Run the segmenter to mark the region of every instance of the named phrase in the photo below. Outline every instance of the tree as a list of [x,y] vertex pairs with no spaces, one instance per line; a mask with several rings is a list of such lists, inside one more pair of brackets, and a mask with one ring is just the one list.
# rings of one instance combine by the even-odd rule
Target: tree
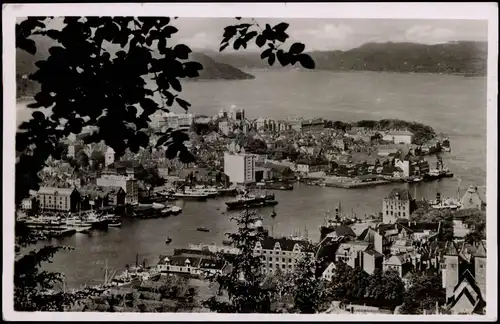
[[219,287],[219,292],[226,292],[230,301],[219,300],[216,295],[204,301],[203,305],[212,311],[228,313],[270,313],[272,297],[274,292],[271,287],[267,287],[263,284],[263,276],[261,272],[262,257],[254,254],[254,248],[257,242],[264,238],[265,234],[254,230],[252,226],[256,221],[261,219],[254,213],[247,210],[236,217],[230,218],[236,221],[238,228],[238,232],[228,234],[229,239],[232,243],[232,246],[239,249],[239,253],[235,255],[228,255],[222,253],[218,255],[219,261],[224,262],[230,267],[230,272],[225,274],[217,274],[209,277],[210,280],[217,283]]
[[[169,46],[169,40],[178,30],[172,25],[170,17],[65,17],[61,29],[47,29],[45,23],[55,18],[39,17],[30,17],[16,25],[16,47],[34,55],[37,51],[36,43],[30,36],[37,35],[50,38],[56,44],[49,49],[50,57],[35,63],[39,69],[28,78],[40,84],[40,89],[29,108],[51,108],[50,117],[36,110],[29,121],[22,123],[16,136],[16,150],[22,153],[16,163],[15,203],[17,207],[29,194],[29,190],[38,190],[41,179],[37,176],[49,157],[60,159],[63,149],[58,145],[67,135],[80,133],[85,126],[94,126],[98,130],[85,138],[85,143],[96,143],[102,141],[114,150],[119,158],[128,149],[135,153],[149,145],[148,123],[152,115],[159,111],[167,112],[176,105],[187,111],[191,104],[178,96],[182,91],[181,79],[198,77],[201,64],[188,60],[191,49],[183,44]],[[259,48],[267,47],[260,56],[272,66],[277,59],[282,66],[299,63],[306,68],[314,69],[314,61],[304,52],[305,46],[300,43],[294,43],[287,52],[281,46],[289,37],[286,31],[289,24],[281,23],[263,28],[253,21],[229,26],[224,29],[221,51],[230,45],[236,50],[247,47],[247,43],[254,40]],[[41,262],[48,261],[58,248],[46,247],[16,261],[15,270],[15,310],[45,310],[51,308],[61,310],[72,302],[71,298],[61,298],[54,302],[55,306],[47,306],[51,299],[42,294],[41,288],[47,287],[58,278],[57,274],[38,271]],[[193,162],[193,157],[184,145],[189,136],[181,131],[166,130],[160,134],[157,146],[166,146],[166,156],[172,159],[177,157],[183,162]],[[16,232],[16,236],[21,236],[26,244],[33,244],[37,240],[30,231]],[[161,96],[161,105],[153,100],[155,92]],[[153,81],[154,87],[148,87],[145,78]]]
[[83,151],[81,150],[76,153],[75,159],[77,164],[79,168],[84,169],[82,168],[87,168],[89,165],[89,158],[87,154]]
[[297,263],[293,278],[293,287],[294,306],[300,313],[313,314],[327,309],[328,304],[330,301],[330,294],[326,289],[326,285],[324,281],[317,270],[317,261],[313,259],[310,255],[306,255]]
[[435,311],[436,304],[441,305],[445,303],[445,292],[442,286],[442,279],[439,274],[433,269],[416,276],[411,280],[410,285],[404,296],[401,308],[401,313],[406,314],[422,314],[424,310],[428,313]]

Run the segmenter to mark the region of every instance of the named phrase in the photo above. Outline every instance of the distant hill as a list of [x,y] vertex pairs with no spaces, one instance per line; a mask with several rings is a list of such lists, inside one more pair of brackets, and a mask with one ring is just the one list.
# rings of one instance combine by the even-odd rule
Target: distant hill
[[248,73],[246,73],[235,67],[229,64],[225,63],[217,62],[213,59],[207,55],[202,53],[191,53],[189,59],[190,60],[198,62],[203,65],[203,70],[200,71],[200,76],[193,80],[216,80],[220,79],[229,80],[235,80],[254,79],[255,77]]
[[[17,97],[33,96],[39,89],[39,84],[24,77],[38,70],[34,62],[46,59],[49,54],[48,50],[52,45],[49,39],[39,37],[35,38],[37,45],[37,51],[34,56],[22,50],[16,49],[16,71],[17,93]],[[256,77],[230,65],[226,63],[221,63],[217,62],[205,54],[201,53],[191,53],[188,60],[197,61],[203,65],[203,70],[200,71],[200,76],[192,80],[237,80],[252,79]]]
[[[412,43],[369,43],[347,51],[314,51],[309,53],[315,61],[317,70],[346,71],[374,71],[430,73],[449,73],[480,76],[486,75],[487,67],[487,42],[475,42],[461,41],[457,42],[434,45],[428,45]],[[239,68],[269,68],[266,61],[261,59],[259,53],[220,53],[210,55],[217,61],[227,63]]]

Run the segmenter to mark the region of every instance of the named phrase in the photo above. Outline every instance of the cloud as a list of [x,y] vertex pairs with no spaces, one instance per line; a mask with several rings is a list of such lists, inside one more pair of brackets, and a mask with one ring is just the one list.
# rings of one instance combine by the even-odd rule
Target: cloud
[[306,42],[308,48],[315,49],[331,49],[333,46],[337,48],[344,48],[350,37],[354,32],[352,28],[345,24],[332,24],[329,23],[313,28],[291,31],[290,34],[293,38]]
[[453,30],[445,28],[434,28],[428,25],[415,25],[406,31],[405,36],[407,41],[420,43],[431,44],[436,44],[443,43],[455,40],[455,33]]
[[185,44],[194,49],[202,49],[200,48],[207,49],[218,50],[218,46],[221,40],[221,34],[217,34],[212,32],[199,32],[190,37],[186,37],[179,39],[178,43]]

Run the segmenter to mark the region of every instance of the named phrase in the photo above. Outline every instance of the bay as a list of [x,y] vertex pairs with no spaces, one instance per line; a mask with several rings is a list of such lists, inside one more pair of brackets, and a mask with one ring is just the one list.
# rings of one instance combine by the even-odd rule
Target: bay
[[[486,173],[486,78],[467,78],[459,76],[430,74],[410,74],[366,72],[341,72],[317,71],[311,72],[250,70],[257,77],[253,80],[184,82],[182,97],[192,104],[190,112],[211,116],[222,108],[229,109],[232,105],[245,109],[248,118],[268,117],[279,119],[289,116],[321,117],[333,120],[352,121],[367,119],[395,118],[427,124],[449,135],[452,143],[452,152],[442,154],[444,163],[455,173],[455,178],[443,179],[438,182],[416,184],[409,188],[417,198],[433,199],[438,190],[443,196],[457,196],[459,187],[462,194],[471,183],[481,187],[483,197]],[[57,253],[52,264],[48,264],[45,268],[65,273],[68,287],[77,287],[85,283],[96,283],[104,277],[103,268],[107,258],[109,267],[124,268],[125,264],[133,264],[137,252],[141,263],[145,258],[148,264],[155,264],[159,255],[171,253],[174,248],[186,247],[190,243],[220,244],[224,238],[224,233],[235,229],[228,213],[224,214],[224,199],[219,198],[205,202],[178,202],[184,209],[182,214],[164,219],[156,219],[125,222],[121,229],[111,228],[106,232],[93,232],[89,235],[78,234],[66,239],[52,242],[76,247],[74,251]],[[308,187],[300,184],[292,191],[275,192],[279,204],[275,209],[277,216],[274,220],[270,216],[272,209],[261,210],[265,225],[269,227],[275,235],[289,235],[300,230],[314,240],[319,238],[319,227],[323,222],[326,212],[333,209],[341,200],[343,209],[354,213],[359,217],[380,212],[382,200],[393,187],[402,187],[408,184],[395,184],[384,186],[351,190],[332,188]],[[29,116],[21,101],[17,107],[18,121]],[[207,233],[197,232],[196,228],[202,226],[211,230]],[[173,237],[172,243],[166,247],[164,241],[167,236]],[[435,159],[429,158],[433,164]]]

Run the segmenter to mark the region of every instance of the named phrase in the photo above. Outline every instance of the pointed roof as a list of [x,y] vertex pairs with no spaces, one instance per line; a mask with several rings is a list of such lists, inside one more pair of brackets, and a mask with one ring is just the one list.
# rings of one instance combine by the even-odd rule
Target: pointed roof
[[480,243],[478,243],[477,249],[471,254],[475,257],[487,258],[486,257],[487,255],[486,248],[482,242]]
[[443,255],[444,254],[446,256],[458,256],[459,254],[459,253],[456,247],[454,242],[452,241],[448,241],[446,244]]

